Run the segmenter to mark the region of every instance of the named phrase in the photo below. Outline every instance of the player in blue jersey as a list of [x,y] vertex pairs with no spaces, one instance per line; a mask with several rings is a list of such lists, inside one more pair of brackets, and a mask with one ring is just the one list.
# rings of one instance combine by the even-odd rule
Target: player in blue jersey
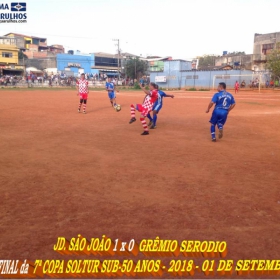
[[[151,130],[156,128],[157,116],[157,115],[161,109],[163,105],[163,98],[165,97],[169,97],[174,98],[174,95],[169,95],[164,92],[160,90],[158,90],[158,98],[156,102],[155,102],[152,110],[153,112],[153,119],[150,114],[150,112],[147,116],[150,121],[149,125]],[[157,90],[158,89],[158,85],[156,85]]]
[[226,122],[228,115],[229,112],[234,108],[236,104],[233,95],[227,92],[226,89],[226,84],[222,82],[223,83],[219,83],[218,88],[218,93],[214,94],[214,95],[205,113],[209,113],[210,110],[215,103],[215,107],[213,111],[212,116],[210,120],[211,126],[211,131],[212,141],[216,143],[216,139],[215,128],[217,124],[219,131],[219,138],[220,140],[223,136],[223,128]]
[[108,78],[108,80],[105,85],[105,87],[108,92],[108,96],[110,100],[112,107],[115,107],[116,105],[116,101],[115,86],[113,82],[112,83],[111,78]]

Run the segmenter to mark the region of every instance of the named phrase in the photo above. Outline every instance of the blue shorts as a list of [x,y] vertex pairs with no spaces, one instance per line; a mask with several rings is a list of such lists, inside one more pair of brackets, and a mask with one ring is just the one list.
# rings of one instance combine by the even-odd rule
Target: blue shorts
[[152,108],[153,112],[154,110],[158,112],[161,110],[162,106],[162,102],[160,102],[156,101],[153,106],[153,110]]
[[116,98],[115,92],[113,90],[112,92],[108,92],[108,95],[109,99],[112,99]]
[[210,120],[210,123],[214,125],[223,125],[221,126],[225,125],[227,118],[228,114],[228,110],[220,109],[215,109],[212,114],[212,116]]

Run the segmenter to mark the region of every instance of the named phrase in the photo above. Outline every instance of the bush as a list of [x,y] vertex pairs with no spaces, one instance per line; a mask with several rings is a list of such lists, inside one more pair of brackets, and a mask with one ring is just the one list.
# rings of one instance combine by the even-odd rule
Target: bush
[[187,90],[192,91],[196,91],[196,88],[190,88]]
[[134,85],[134,89],[141,89],[138,82],[137,81]]
[[200,91],[209,91],[209,89],[202,88],[200,89],[198,90]]

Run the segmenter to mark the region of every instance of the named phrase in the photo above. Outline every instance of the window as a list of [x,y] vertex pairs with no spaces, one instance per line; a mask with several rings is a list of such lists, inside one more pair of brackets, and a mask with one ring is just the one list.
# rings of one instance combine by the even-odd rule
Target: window
[[14,56],[13,55],[12,53],[4,52],[2,53],[2,57],[6,58],[10,58]]
[[274,44],[273,43],[271,44],[263,44],[262,48],[262,52],[265,56],[270,50],[274,49]]
[[117,58],[113,58],[99,57],[95,57],[95,66],[99,66],[104,67],[104,66],[109,67],[117,67],[118,65],[118,60]]

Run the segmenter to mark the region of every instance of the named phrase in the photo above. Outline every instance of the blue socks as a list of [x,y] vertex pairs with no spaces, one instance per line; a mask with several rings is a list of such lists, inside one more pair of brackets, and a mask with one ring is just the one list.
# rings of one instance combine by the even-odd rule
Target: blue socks
[[156,126],[157,118],[157,114],[154,114],[153,117],[153,122],[154,126]]
[[211,130],[211,135],[212,139],[215,139],[216,138],[215,131],[215,126],[213,125],[211,125],[210,132]]
[[151,116],[149,112],[147,116],[150,121],[154,120],[152,119]]

